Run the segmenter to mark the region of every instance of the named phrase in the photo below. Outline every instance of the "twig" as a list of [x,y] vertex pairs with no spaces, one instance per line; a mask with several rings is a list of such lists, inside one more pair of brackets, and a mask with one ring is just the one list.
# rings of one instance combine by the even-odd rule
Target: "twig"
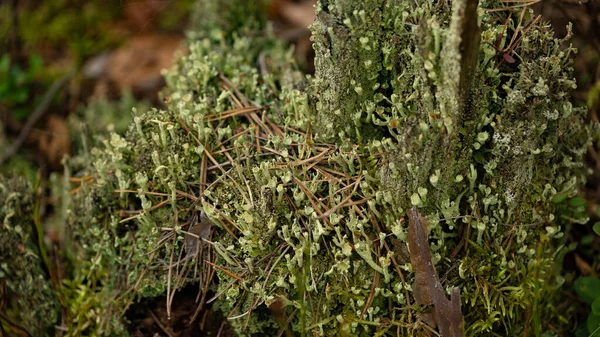
[[148,309],[147,310],[148,312],[152,317],[154,321],[165,334],[170,337],[174,337],[173,336],[172,334],[168,332],[166,328],[152,310]]
[[214,268],[216,268],[227,275],[236,279],[242,282],[245,282],[245,280],[241,277],[219,266],[209,261],[205,260],[204,261],[204,262],[209,264],[210,265]]
[[25,328],[14,322],[7,316],[1,312],[0,313],[0,320],[4,321],[5,322],[14,330],[20,335],[29,337],[33,337],[31,335]]
[[15,142],[4,153],[0,159],[0,165],[2,165],[5,161],[16,153],[21,147],[27,138],[34,126],[47,110],[52,100],[63,86],[67,83],[71,76],[70,72],[54,82],[50,88],[45,93],[41,102],[30,116]]
[[486,11],[489,13],[503,11],[519,8],[526,7],[539,3],[542,0],[533,0],[531,1],[512,1],[515,3],[519,3],[518,5],[508,6],[499,8],[489,9]]
[[167,294],[166,301],[167,319],[171,320],[171,311],[172,301],[173,297],[171,297],[171,293],[174,293],[176,289],[171,289],[172,278],[173,260],[174,255],[175,243],[174,243],[171,250],[170,260],[169,264],[167,280]]
[[221,336],[221,334],[225,324],[225,322],[224,320],[221,324],[221,325],[218,332],[217,337]]
[[151,207],[147,210],[145,210],[134,216],[129,217],[122,220],[118,223],[123,223],[137,218],[139,216],[137,215],[142,215],[154,210],[162,207],[169,203],[169,200],[165,200]]

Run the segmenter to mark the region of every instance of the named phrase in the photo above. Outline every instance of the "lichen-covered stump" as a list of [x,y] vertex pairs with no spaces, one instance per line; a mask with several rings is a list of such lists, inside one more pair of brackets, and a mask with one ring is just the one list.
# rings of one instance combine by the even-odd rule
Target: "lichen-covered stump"
[[70,318],[87,325],[72,325],[72,334],[124,334],[123,316],[132,303],[144,298],[165,295],[169,309],[176,290],[193,283],[201,290],[197,305],[221,310],[240,335],[275,335],[279,332],[321,336],[412,336],[437,330],[426,302],[415,301],[413,252],[409,252],[407,211],[413,208],[425,217],[431,255],[439,281],[446,291],[459,288],[466,335],[523,336],[527,331],[563,333],[569,324],[555,308],[563,281],[560,275],[561,248],[570,219],[568,200],[583,181],[582,157],[590,135],[582,109],[571,107],[569,92],[575,87],[569,64],[572,49],[526,8],[507,9],[498,1],[458,1],[321,1],[317,6],[317,19],[313,27],[316,75],[307,79],[296,69],[290,52],[270,35],[262,17],[261,2],[227,0],[223,2],[201,1],[196,23],[188,37],[189,52],[167,73],[166,110],[134,111],[135,121],[124,135],[114,134],[92,150],[71,159],[66,174],[78,175],[81,186],[63,186],[63,202],[59,218],[66,225],[73,268],[64,300],[74,302]]

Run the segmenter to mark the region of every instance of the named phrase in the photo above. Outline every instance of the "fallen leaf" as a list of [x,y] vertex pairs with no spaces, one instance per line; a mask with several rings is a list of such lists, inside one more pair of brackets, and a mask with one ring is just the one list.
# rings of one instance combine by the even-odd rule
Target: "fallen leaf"
[[506,53],[503,53],[503,58],[507,63],[511,64],[516,62],[516,60],[510,55]]
[[306,28],[314,22],[316,14],[314,6],[316,3],[316,1],[305,1],[298,3],[293,2],[289,1],[281,1],[280,7],[280,11],[281,15],[293,25],[298,28]]
[[134,30],[141,31],[146,31],[150,29],[152,24],[155,23],[156,19],[161,12],[165,10],[170,1],[150,1],[128,0],[123,6],[123,13],[127,22]]
[[193,218],[189,228],[188,232],[197,236],[197,237],[190,235],[186,235],[185,239],[186,259],[195,257],[199,252],[199,248],[203,246],[204,242],[200,240],[200,238],[206,240],[209,238],[211,229],[213,225],[204,211],[201,211],[200,214]]
[[59,116],[50,114],[46,120],[46,124],[43,129],[31,133],[38,137],[37,138],[39,152],[44,156],[50,167],[54,169],[60,169],[63,157],[70,154],[71,146],[68,127],[64,119]]
[[440,331],[442,337],[464,337],[464,319],[461,312],[460,291],[457,287],[453,289],[451,295],[451,300],[447,299],[433,263],[428,241],[428,237],[426,225],[426,219],[419,214],[415,207],[408,211],[409,226],[408,237],[411,264],[415,273],[415,280],[412,287],[414,296],[417,303],[422,306],[427,306],[433,304],[434,308],[433,315],[434,320]]
[[164,80],[161,74],[162,69],[167,69],[171,67],[175,58],[175,52],[183,48],[182,37],[177,35],[165,35],[154,34],[135,37],[130,40],[127,44],[111,53],[107,62],[104,73],[99,82],[98,89],[108,86],[113,87],[118,92],[129,90],[138,93],[153,95],[163,86]]

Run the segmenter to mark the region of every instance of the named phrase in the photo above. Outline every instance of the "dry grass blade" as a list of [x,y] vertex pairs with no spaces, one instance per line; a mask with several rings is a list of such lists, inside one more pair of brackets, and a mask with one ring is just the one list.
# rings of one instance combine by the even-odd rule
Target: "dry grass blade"
[[275,132],[278,136],[282,137],[284,136],[284,132],[281,130],[277,124],[273,122],[265,115],[264,117],[263,117],[266,122]]
[[198,201],[198,197],[195,196],[186,192],[180,190],[176,190],[176,192],[177,194],[189,199],[193,200],[194,201]]
[[140,193],[150,195],[161,196],[165,196],[167,197],[171,195],[167,193],[152,192],[148,192],[131,190],[116,190],[113,192],[118,193]]
[[353,202],[349,202],[352,197],[356,195],[356,191],[359,185],[361,180],[360,177],[359,177],[354,184],[354,187],[347,197],[338,204],[324,213],[317,218],[321,218],[328,217],[332,214],[336,212],[340,209],[344,207],[347,207],[363,203],[367,201],[367,199],[365,199],[358,201]]
[[375,296],[376,288],[378,287],[380,279],[381,274],[379,272],[375,271],[374,270],[375,275],[374,276],[372,285],[369,297],[368,298],[361,313],[360,319],[364,319],[363,318],[366,313],[368,309],[372,304],[374,300]]
[[263,109],[262,107],[245,107],[243,108],[238,108],[230,110],[224,111],[223,113],[219,114],[213,114],[205,116],[207,122],[208,121],[214,121],[218,120],[225,119],[239,115],[246,114],[252,112],[259,111]]
[[[403,275],[399,267],[399,265],[395,258],[395,254],[391,254],[391,260],[393,265],[396,272],[400,278],[404,291],[407,303],[408,314],[407,316],[410,325],[412,323],[411,306],[410,296],[409,296],[407,284]],[[377,234],[381,233],[381,227],[378,222],[375,213],[371,207],[372,206],[368,206],[368,210],[375,225],[376,226]],[[387,252],[392,252],[388,244],[384,238],[383,244]],[[355,209],[357,212],[361,212],[359,208],[355,205]]]
[[209,206],[216,211],[219,215],[219,220],[222,225],[228,230],[233,237],[237,239],[235,235],[231,231],[222,221],[220,221],[220,218],[223,218],[226,222],[230,224],[239,231],[242,232],[241,228],[235,224],[235,222],[230,218],[213,205],[211,204],[207,201],[203,201],[203,205],[204,207]]
[[[172,279],[173,264],[174,254],[174,250],[176,245],[175,242],[173,242],[170,256],[168,272],[167,281],[167,292],[166,301],[167,317],[170,321],[171,315],[171,311],[173,295],[172,297],[170,293],[174,293],[174,288],[172,291],[171,287]],[[173,240],[176,240],[175,236]]]
[[147,309],[147,311],[151,316],[154,321],[161,330],[169,337],[174,337],[166,328],[162,323],[160,320],[154,313],[151,309]]
[[314,162],[318,162],[322,159],[329,155],[330,153],[329,149],[328,149],[324,151],[323,151],[317,155],[303,160],[297,160],[293,162],[289,163],[285,163],[289,166],[298,166],[309,163]]
[[[144,269],[142,271],[139,276],[139,277],[134,285],[118,297],[115,301],[115,302],[119,302],[127,296],[128,294],[136,292],[148,269],[150,265],[153,261],[155,257],[155,252],[151,252],[149,258],[148,263]],[[127,311],[129,307],[133,302],[134,298],[134,296],[132,296],[124,307],[121,313],[120,317],[123,317]]]
[[265,280],[263,284],[263,288],[266,288],[268,280],[273,270],[278,263],[285,255],[288,250],[289,250],[290,246],[287,246],[277,259],[275,261],[265,276]]
[[216,294],[211,298],[206,301],[207,304],[209,304],[213,302],[217,299],[226,291],[237,281],[239,281],[236,279],[232,279],[221,291]]
[[542,1],[540,0],[522,0],[524,1],[518,0],[515,0],[511,1],[501,1],[504,3],[517,3],[517,5],[513,5],[500,8],[488,9],[487,11],[488,13],[504,11],[515,9],[517,8],[528,7],[538,3]]
[[[248,108],[251,106],[248,100],[230,80],[221,73],[219,73],[219,78],[224,82],[226,87],[234,92],[236,104],[241,108]],[[247,114],[250,120],[256,124],[268,134],[273,134],[273,130],[268,127],[263,122],[254,111],[248,111]],[[278,135],[284,135],[278,127]]]
[[465,247],[465,251],[468,251],[468,245],[470,234],[471,223],[475,212],[475,210],[477,207],[477,203],[476,203],[472,210],[471,214],[467,223],[467,224],[463,225],[461,233],[462,237],[461,237],[459,242],[455,248],[450,255],[450,258],[454,259],[460,251],[464,245]]
[[77,193],[81,190],[82,190],[84,186],[88,186],[92,184],[96,181],[95,176],[86,176],[88,177],[80,178],[70,178],[69,180],[72,182],[79,182],[82,184],[81,185],[74,189],[69,191],[69,195],[73,195]]
[[214,268],[218,268],[217,269],[231,277],[232,277],[242,282],[245,282],[245,280],[241,277],[211,262],[207,260],[204,260],[204,262],[209,264],[210,265]]
[[[207,292],[208,294],[209,285],[214,275],[214,269],[209,266],[207,266],[205,274],[206,274],[204,286],[202,290],[201,289],[202,295],[200,299],[199,298],[199,303],[194,314],[191,319],[189,323],[190,326],[194,323],[198,316],[205,303],[210,303],[206,301]],[[211,259],[212,253],[211,255],[211,250],[209,250],[209,260]],[[231,281],[236,281],[235,279]]]
[[[240,186],[236,180],[229,176],[222,166],[219,164],[206,148],[205,147],[204,152],[207,157],[213,164],[217,166],[226,177],[229,178],[236,187],[247,204],[251,203],[250,202],[241,186]],[[234,162],[232,158],[230,157],[229,157],[230,162]]]
[[[294,175],[293,178],[296,182],[298,185],[306,195],[309,201],[319,216],[324,216],[322,215],[324,214],[320,207],[326,208],[326,206],[321,203],[314,195],[305,185],[305,184]],[[323,218],[331,228],[334,229],[334,227],[329,220],[328,217]],[[316,204],[319,203],[319,205]]]
[[136,218],[139,216],[147,213],[162,207],[169,203],[171,201],[167,199],[151,207],[147,210],[143,211],[139,211],[139,214],[124,219],[119,222],[120,223],[122,223],[127,222]]
[[195,140],[198,145],[202,145],[203,146],[202,142],[194,135],[186,124],[180,119],[178,121],[180,124],[189,135]]

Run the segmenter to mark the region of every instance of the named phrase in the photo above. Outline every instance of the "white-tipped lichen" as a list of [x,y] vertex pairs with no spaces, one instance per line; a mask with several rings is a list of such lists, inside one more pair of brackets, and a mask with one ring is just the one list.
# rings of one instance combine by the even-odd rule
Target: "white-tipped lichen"
[[[565,40],[555,40],[547,24],[533,24],[514,51],[515,63],[506,63],[494,48],[499,33],[516,34],[520,15],[480,10],[479,56],[464,103],[458,77],[461,72],[460,38],[455,21],[461,2],[365,1],[321,1],[317,6],[317,20],[312,27],[316,75],[306,79],[295,67],[288,49],[271,37],[262,20],[239,19],[258,16],[260,2],[228,0],[220,8],[211,1],[201,2],[198,19],[188,38],[189,53],[165,74],[168,86],[163,94],[168,108],[137,113],[127,133],[114,134],[86,155],[91,161],[72,160],[71,173],[87,177],[80,192],[62,198],[73,207],[63,215],[72,250],[68,258],[78,262],[70,278],[93,290],[95,318],[77,316],[90,322],[83,334],[112,334],[124,331],[119,317],[131,301],[163,295],[182,285],[195,283],[217,295],[213,307],[222,310],[239,335],[274,335],[281,328],[266,306],[280,305],[291,330],[316,335],[414,335],[425,329],[412,295],[413,269],[408,255],[405,211],[414,206],[426,217],[433,260],[445,288],[460,287],[467,335],[522,335],[527,323],[525,313],[534,306],[548,320],[562,315],[551,306],[560,287],[556,262],[568,219],[552,215],[573,211],[567,203],[583,180],[581,159],[590,134],[581,109],[570,106],[569,93],[574,86],[569,65],[572,49]],[[551,320],[543,328],[562,330],[561,320]],[[503,6],[499,1],[481,1],[481,9]]]

